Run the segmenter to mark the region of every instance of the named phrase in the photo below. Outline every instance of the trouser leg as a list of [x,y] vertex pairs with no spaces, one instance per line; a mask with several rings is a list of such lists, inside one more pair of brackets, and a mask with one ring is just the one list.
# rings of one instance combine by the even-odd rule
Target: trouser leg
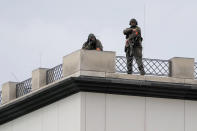
[[129,55],[131,54],[128,52],[126,52],[127,66],[127,72],[128,74],[132,74],[133,70],[133,66],[132,68],[133,62],[133,55]]
[[145,73],[142,60],[142,48],[140,47],[136,47],[138,48],[134,48],[134,56],[136,60],[137,66],[138,64],[138,68],[139,70],[141,75],[145,75]]

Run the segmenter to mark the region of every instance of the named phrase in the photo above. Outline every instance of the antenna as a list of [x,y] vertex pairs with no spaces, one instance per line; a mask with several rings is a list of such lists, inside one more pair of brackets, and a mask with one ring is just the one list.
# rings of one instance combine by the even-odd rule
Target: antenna
[[144,5],[144,41],[146,41],[146,2]]
[[39,55],[40,57],[40,69],[42,65],[42,53],[41,51]]

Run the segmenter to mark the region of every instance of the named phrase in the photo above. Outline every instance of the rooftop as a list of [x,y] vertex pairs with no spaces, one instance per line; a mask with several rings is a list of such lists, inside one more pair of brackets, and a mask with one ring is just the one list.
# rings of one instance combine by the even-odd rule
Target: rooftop
[[81,91],[106,93],[113,94],[131,95],[151,97],[157,97],[178,99],[191,100],[197,100],[197,65],[192,58],[178,58],[176,57],[169,60],[150,59],[144,58],[143,62],[146,74],[145,76],[140,76],[135,62],[134,65],[134,74],[130,75],[126,74],[126,58],[123,56],[116,56],[114,52],[107,51],[103,52],[80,50],[63,57],[63,63],[51,69],[39,68],[32,72],[32,77],[22,82],[8,82],[3,85],[1,94],[0,119],[0,124],[4,123],[49,104],[54,102],[60,99]]

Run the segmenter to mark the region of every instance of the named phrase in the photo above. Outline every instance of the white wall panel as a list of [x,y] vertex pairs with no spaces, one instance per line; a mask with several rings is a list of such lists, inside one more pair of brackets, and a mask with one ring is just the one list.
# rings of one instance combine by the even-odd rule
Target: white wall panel
[[[27,119],[25,119],[26,123],[25,121],[26,125],[26,131],[42,131],[43,117],[42,112],[43,114],[43,108],[39,110],[31,113],[25,116],[27,116]],[[17,123],[18,122],[17,118],[15,121],[14,119],[14,123],[16,123],[16,124],[13,125],[16,125]],[[22,123],[24,122],[22,121],[21,121]]]
[[38,131],[42,131],[42,117],[43,109],[39,109],[41,110],[38,110],[34,112],[30,113],[26,115],[16,119],[8,123],[12,124],[13,128],[12,127],[12,131],[36,131],[34,130]]
[[107,95],[100,93],[86,93],[86,103],[85,101],[86,105],[86,131],[105,131],[105,123],[106,119],[105,112],[105,96]]
[[59,101],[40,109],[16,119],[0,126],[0,131],[80,131],[80,123],[81,103],[81,93],[78,93],[63,99]]
[[185,104],[185,131],[197,131],[197,101],[186,101]]
[[9,122],[9,123],[4,124],[0,126],[0,131],[13,131],[13,123]]
[[[58,103],[60,102],[57,102],[55,103],[43,108],[42,114],[43,118],[42,124],[43,128],[42,126],[43,131],[58,131]],[[65,102],[67,101],[65,100],[64,100]]]
[[86,131],[86,92],[82,92],[80,93],[81,95],[81,109],[80,118],[81,116],[80,121],[81,121],[80,124],[80,131]]
[[58,121],[59,125],[59,130],[57,131],[80,131],[80,115],[81,111],[80,113],[81,107],[80,103],[81,101],[81,93],[77,93],[79,94],[76,94],[70,97],[64,99],[58,102],[59,108],[59,112],[58,110],[59,114],[58,115],[59,117]]
[[107,98],[107,104],[106,116],[107,114],[106,123],[107,131],[144,131],[144,127],[145,105],[145,98],[143,97],[130,96],[118,95],[112,95],[108,94],[106,98]]
[[[24,116],[19,118],[13,121],[13,131],[26,131],[28,129],[27,123],[27,119],[32,119],[28,116],[30,115],[26,115]],[[33,127],[33,125],[30,127],[29,128],[31,128]]]
[[146,105],[146,131],[184,131],[184,101],[182,100],[171,99],[155,98],[147,98]]

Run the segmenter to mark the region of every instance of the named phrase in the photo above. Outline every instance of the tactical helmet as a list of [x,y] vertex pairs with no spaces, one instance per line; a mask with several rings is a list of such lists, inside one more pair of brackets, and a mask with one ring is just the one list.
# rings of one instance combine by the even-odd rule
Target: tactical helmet
[[88,37],[88,39],[95,38],[96,38],[94,34],[92,33],[90,33]]
[[96,41],[96,38],[94,34],[92,33],[90,33],[88,37],[88,40],[86,41]]
[[134,17],[132,20],[131,18],[129,25],[131,25],[131,23],[136,23],[134,24],[138,25],[137,21]]

